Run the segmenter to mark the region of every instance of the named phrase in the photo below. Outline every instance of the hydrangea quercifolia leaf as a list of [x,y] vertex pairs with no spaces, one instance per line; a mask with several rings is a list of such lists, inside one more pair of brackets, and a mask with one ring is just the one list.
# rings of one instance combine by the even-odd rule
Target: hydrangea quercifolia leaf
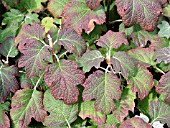
[[111,48],[116,48],[120,47],[123,43],[127,45],[129,44],[123,32],[112,32],[110,29],[105,35],[100,37],[97,43],[97,45],[108,49],[109,50],[113,49]]
[[68,123],[70,124],[76,120],[78,112],[78,104],[66,105],[62,100],[58,100],[54,99],[54,98],[51,94],[49,90],[47,90],[44,95],[44,98],[43,103],[46,110],[47,111],[51,114],[49,115],[45,118],[44,124],[49,127],[52,128],[59,128],[65,126],[67,126],[67,122]]
[[117,128],[116,125],[117,124],[104,124],[102,125],[98,125],[98,127],[96,128]]
[[160,63],[162,61],[166,63],[166,64],[169,63],[170,63],[170,47],[167,47],[159,49],[155,52],[155,56],[154,57],[157,61],[157,63]]
[[165,94],[165,101],[168,103],[170,103],[170,92],[169,94],[170,90],[170,70],[169,72],[162,76],[161,77],[160,81],[159,79],[159,83],[156,87],[156,91],[160,94]]
[[59,99],[63,99],[65,104],[71,104],[77,102],[79,93],[78,88],[76,87],[78,84],[82,84],[84,81],[85,76],[84,75],[83,71],[79,70],[77,65],[76,62],[69,60],[63,60],[65,59],[61,60],[57,63],[54,63],[47,66],[45,72],[44,77],[46,84],[50,87],[51,93],[54,97],[54,98],[58,100]]
[[138,96],[140,99],[141,100],[145,98],[147,96],[154,85],[154,82],[152,74],[146,69],[142,67],[139,67],[136,76],[132,77],[129,82],[130,83],[132,84],[132,91],[134,92],[138,92]]
[[158,33],[159,37],[165,37],[169,39],[170,37],[170,26],[168,22],[164,21],[162,21],[162,24],[159,24],[158,27],[160,30]]
[[58,18],[61,17],[62,13],[62,10],[67,2],[71,1],[69,0],[50,0],[48,3],[47,8],[48,10],[53,16]]
[[18,80],[17,82],[16,76],[18,75],[18,71],[17,67],[14,66],[14,65],[7,67],[9,66],[4,66],[0,61],[0,86],[1,84],[0,88],[1,92],[0,90],[0,103],[4,102],[6,100],[10,93],[10,91],[14,93],[16,92],[19,87],[18,84]]
[[104,58],[100,52],[101,51],[95,50],[91,50],[93,51],[89,51],[85,53],[84,53],[82,57],[78,59],[78,64],[79,62],[81,67],[82,66],[83,67],[83,71],[85,72],[89,72],[92,67],[94,66],[95,68],[99,68],[100,67],[100,63],[105,60],[104,59]]
[[45,61],[46,60],[50,60],[50,52],[48,48],[49,47],[45,45],[42,40],[42,36],[44,32],[44,28],[38,24],[33,24],[32,26],[28,25],[23,25],[21,30],[17,37],[16,37],[15,41],[16,45],[19,44],[18,48],[21,53],[23,53],[23,56],[19,59],[18,66],[19,67],[26,67],[26,75],[29,79],[30,78],[34,76],[39,75],[40,70],[44,70],[47,65]]
[[6,103],[0,104],[0,127],[3,128],[10,128],[10,121],[8,117],[5,112],[8,111],[10,104],[9,102],[4,102]]
[[136,63],[136,61],[130,56],[125,52],[115,52],[115,53],[111,58],[111,64],[113,65],[113,69],[115,73],[120,73],[126,78],[128,78],[128,76],[134,76],[137,70]]
[[152,128],[152,126],[148,123],[147,123],[142,119],[138,117],[133,117],[127,120],[122,123],[121,124],[119,127],[120,128]]
[[86,44],[83,38],[74,31],[75,30],[69,29],[61,29],[58,35],[59,40],[58,38],[58,43],[59,45],[63,45],[66,50],[71,53],[77,53],[75,54],[79,56],[81,55],[85,52],[86,48]]
[[43,97],[43,93],[39,91],[35,90],[27,89],[21,89],[23,90],[18,90],[12,98],[12,102],[10,112],[11,117],[15,127],[18,128],[27,128],[27,127],[31,121],[31,118],[33,118],[37,121],[42,123],[47,115],[46,110],[45,112],[44,107],[42,101]]
[[96,71],[88,77],[83,85],[85,88],[83,92],[83,100],[86,101],[93,99],[96,99],[95,104],[94,102],[95,108],[98,111],[104,112],[102,113],[108,114],[115,109],[115,105],[113,100],[119,100],[121,96],[121,92],[120,87],[121,83],[119,79],[117,77],[110,73],[105,73],[101,71]]
[[97,24],[103,24],[105,22],[105,18],[106,18],[104,10],[102,6],[100,6],[94,10],[91,10],[86,4],[85,0],[71,0],[71,1],[67,3],[63,9],[63,14],[64,20],[63,25],[64,23],[64,27],[69,28],[73,28],[80,36],[81,34],[83,29],[84,29],[86,33],[90,33],[94,28],[94,21]]
[[139,22],[141,27],[145,30],[150,31],[154,31],[157,26],[159,17],[162,11],[161,2],[156,0],[116,0],[115,3],[117,7],[117,10],[119,14],[122,18],[124,24],[129,27],[130,26]]
[[106,118],[105,114],[104,114],[101,112],[96,111],[94,107],[94,101],[89,101],[85,102],[82,102],[79,115],[84,121],[85,119],[85,118],[89,117],[90,118],[96,122],[96,123],[100,124],[104,124],[106,120]]
[[150,101],[149,108],[149,114],[153,122],[158,121],[160,121],[162,123],[167,123],[169,127],[170,125],[170,106],[167,104],[159,100],[155,101]]
[[93,10],[99,7],[100,6],[100,2],[103,0],[85,0],[88,7],[92,10]]

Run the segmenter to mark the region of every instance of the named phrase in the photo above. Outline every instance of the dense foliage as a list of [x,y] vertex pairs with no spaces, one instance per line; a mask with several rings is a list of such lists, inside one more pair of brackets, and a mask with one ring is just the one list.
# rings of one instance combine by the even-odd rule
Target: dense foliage
[[166,0],[1,0],[0,7],[0,128],[33,128],[37,127],[62,128],[118,128],[161,128],[170,126],[170,33],[170,1]]

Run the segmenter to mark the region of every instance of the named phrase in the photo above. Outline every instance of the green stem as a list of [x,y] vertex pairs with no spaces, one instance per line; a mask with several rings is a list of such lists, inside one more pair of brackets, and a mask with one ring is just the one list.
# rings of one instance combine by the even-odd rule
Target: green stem
[[37,82],[35,86],[34,85],[34,89],[35,91],[40,81],[44,74],[45,73],[42,73]]

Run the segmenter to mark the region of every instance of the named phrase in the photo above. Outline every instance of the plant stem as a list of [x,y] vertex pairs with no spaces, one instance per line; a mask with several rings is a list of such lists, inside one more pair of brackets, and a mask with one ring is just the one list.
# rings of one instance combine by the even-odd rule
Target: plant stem
[[34,85],[34,89],[35,91],[41,79],[44,74],[45,73],[42,73],[37,82],[35,86]]
[[122,19],[117,19],[119,20],[115,20],[108,23],[110,24],[114,24],[116,22],[122,22]]
[[156,70],[158,70],[160,73],[165,74],[165,72],[160,69],[159,68],[155,66]]
[[65,55],[69,52],[67,51],[65,52],[64,52],[59,56],[59,60],[63,55]]
[[106,72],[111,72],[109,71],[108,71],[107,67],[106,69],[102,67],[99,67],[99,69],[101,69],[105,71]]
[[53,54],[57,60],[58,63],[59,61],[59,57],[55,54]]

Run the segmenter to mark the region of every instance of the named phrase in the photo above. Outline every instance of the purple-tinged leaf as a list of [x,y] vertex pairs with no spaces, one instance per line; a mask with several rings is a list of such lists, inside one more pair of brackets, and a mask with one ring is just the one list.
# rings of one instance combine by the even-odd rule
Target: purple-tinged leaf
[[45,112],[44,107],[42,101],[43,97],[43,93],[39,91],[28,89],[21,89],[23,90],[18,90],[12,98],[12,102],[11,107],[10,114],[15,127],[20,128],[27,128],[29,124],[30,123],[32,118],[39,122],[43,122],[44,120],[47,115],[46,110]]
[[145,98],[147,96],[154,85],[153,75],[146,69],[142,67],[139,67],[137,72],[136,76],[132,77],[129,82],[130,83],[132,84],[132,91],[134,92],[138,92],[138,96],[140,99],[141,100]]
[[103,0],[85,0],[88,7],[92,10],[93,10],[99,7],[100,6],[100,2]]
[[155,0],[121,0],[116,0],[115,3],[117,7],[117,10],[119,14],[122,18],[123,22],[125,25],[125,26],[129,27],[139,22],[141,27],[145,30],[150,31],[154,31],[157,26],[159,17],[161,14],[162,10],[161,3],[159,1]]
[[142,119],[138,117],[133,117],[127,120],[122,123],[121,124],[119,127],[120,128],[152,128],[152,126],[148,123],[147,123]]
[[79,63],[82,68],[83,66],[83,71],[85,72],[89,72],[90,70],[93,66],[98,69],[100,67],[100,63],[105,60],[104,59],[104,58],[100,52],[101,51],[95,50],[91,50],[93,51],[89,51],[83,54],[83,56],[78,59],[78,63]]
[[11,92],[15,93],[19,87],[18,84],[18,80],[17,82],[16,76],[18,75],[18,71],[17,67],[14,66],[14,65],[7,67],[9,66],[4,66],[0,61],[0,86],[1,84],[0,88],[1,92],[0,90],[0,103],[4,102],[6,100],[10,93]]
[[106,120],[106,118],[105,114],[104,114],[101,112],[96,111],[94,107],[94,101],[86,101],[88,102],[83,102],[82,101],[79,115],[84,121],[86,117],[87,119],[87,117],[92,119],[93,120],[98,124],[104,124]]
[[96,128],[117,128],[115,124],[105,124],[101,125],[97,125],[99,126]]
[[83,92],[83,100],[86,101],[93,99],[96,99],[95,104],[94,102],[95,108],[98,111],[104,112],[102,113],[108,114],[115,109],[115,105],[113,100],[119,100],[121,96],[121,92],[120,87],[121,84],[120,79],[119,79],[111,73],[105,73],[101,71],[96,71],[88,77],[83,85],[85,88]]
[[64,25],[64,27],[69,28],[73,28],[80,36],[81,34],[83,29],[84,29],[86,33],[90,33],[94,28],[94,21],[97,24],[103,24],[105,22],[105,18],[106,18],[104,10],[102,6],[100,6],[94,10],[91,10],[86,4],[85,0],[82,1],[78,0],[72,0],[66,4],[63,9]]
[[58,100],[59,99],[63,99],[65,104],[71,104],[77,102],[79,93],[78,88],[76,87],[78,84],[82,84],[84,81],[85,76],[84,75],[83,71],[79,70],[77,65],[76,62],[69,60],[61,60],[57,63],[54,63],[47,66],[45,71],[44,78],[46,83],[50,88],[51,93],[54,97],[54,98]]
[[66,126],[68,126],[68,122],[70,124],[76,120],[78,112],[78,104],[69,105],[63,104],[65,103],[61,100],[58,100],[54,99],[54,98],[51,94],[49,90],[47,90],[44,95],[44,98],[43,103],[46,110],[47,111],[50,113],[48,116],[46,116],[44,123],[47,126],[51,128],[58,128]]
[[160,121],[162,123],[167,123],[169,127],[170,125],[170,106],[167,104],[161,101],[157,100],[158,101],[151,101],[149,105],[149,114],[151,118],[153,123],[157,121]]
[[159,83],[156,87],[156,91],[160,94],[164,94],[165,96],[165,101],[168,103],[170,103],[170,92],[169,94],[170,90],[170,70],[169,72],[162,76],[161,75],[161,80],[160,78]]
[[75,30],[69,29],[63,29],[61,30],[60,31],[58,36],[59,40],[58,38],[58,43],[59,45],[63,45],[64,47],[68,52],[77,54],[79,56],[83,54],[86,50],[86,44],[83,38],[74,31]]
[[112,32],[110,29],[106,34],[100,37],[97,43],[97,45],[108,49],[109,50],[113,49],[111,48],[116,48],[120,47],[123,43],[127,45],[129,44],[123,32]]
[[167,47],[159,49],[155,52],[155,56],[154,57],[157,61],[157,63],[159,63],[163,61],[164,62],[166,63],[164,64],[170,63],[170,47]]
[[136,63],[136,61],[125,52],[114,52],[116,53],[112,56],[114,57],[111,57],[111,63],[113,66],[113,68],[114,72],[119,73],[120,73],[126,78],[128,78],[128,76],[134,76],[137,70]]
[[8,111],[10,104],[9,102],[4,102],[6,103],[0,104],[0,127],[3,128],[10,128],[10,121],[8,116],[7,116],[5,112]]

